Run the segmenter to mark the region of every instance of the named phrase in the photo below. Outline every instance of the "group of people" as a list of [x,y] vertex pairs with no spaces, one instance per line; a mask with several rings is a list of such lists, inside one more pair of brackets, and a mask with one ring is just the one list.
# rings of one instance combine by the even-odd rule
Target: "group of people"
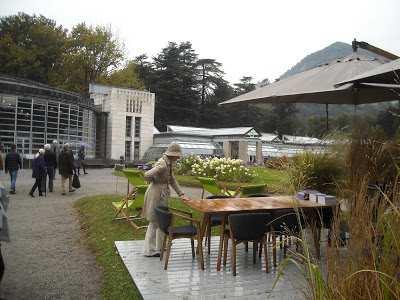
[[[56,169],[58,168],[61,180],[62,195],[66,195],[66,181],[68,181],[68,192],[74,192],[72,185],[72,176],[75,174],[80,174],[80,169],[83,168],[84,174],[89,174],[86,172],[85,155],[85,149],[82,144],[79,150],[77,160],[74,159],[74,155],[68,143],[64,144],[60,152],[57,141],[53,141],[53,145],[46,144],[43,149],[39,149],[39,150],[32,162],[32,176],[35,180],[35,181],[29,193],[32,198],[37,188],[40,197],[46,192],[47,180],[48,182],[48,191],[53,193],[54,187],[53,182],[55,178]],[[20,155],[17,151],[15,144],[11,146],[11,151],[3,158],[2,152],[3,152],[2,146],[0,144],[0,172],[4,169],[5,173],[9,173],[11,183],[10,194],[16,194],[16,182],[19,169],[22,169],[22,160]]]

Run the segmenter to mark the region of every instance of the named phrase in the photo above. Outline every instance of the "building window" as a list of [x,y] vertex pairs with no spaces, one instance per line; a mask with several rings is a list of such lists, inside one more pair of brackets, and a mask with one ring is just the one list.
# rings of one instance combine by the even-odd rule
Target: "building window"
[[140,142],[134,142],[134,160],[139,160],[140,156]]
[[237,141],[232,141],[228,142],[230,143],[231,152],[230,154],[230,158],[234,159],[238,159],[239,157],[239,142]]
[[131,141],[126,141],[125,144],[125,159],[126,161],[130,161],[131,159]]
[[137,137],[140,137],[141,125],[141,117],[136,117],[135,120],[135,135],[133,136]]
[[126,116],[126,137],[131,137],[132,135],[132,117],[130,116]]

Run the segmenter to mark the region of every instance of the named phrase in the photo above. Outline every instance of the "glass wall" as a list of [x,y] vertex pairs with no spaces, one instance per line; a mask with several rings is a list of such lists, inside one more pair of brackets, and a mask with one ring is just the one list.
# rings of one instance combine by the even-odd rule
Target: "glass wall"
[[19,153],[23,153],[26,158],[31,158],[41,148],[47,143],[51,143],[56,140],[61,144],[70,143],[75,154],[80,146],[84,144],[86,151],[86,156],[90,158],[95,156],[95,116],[94,111],[79,106],[75,104],[69,104],[65,102],[60,102],[35,98],[17,96],[0,94],[0,142],[5,146],[5,150],[9,151],[11,144],[16,143]]

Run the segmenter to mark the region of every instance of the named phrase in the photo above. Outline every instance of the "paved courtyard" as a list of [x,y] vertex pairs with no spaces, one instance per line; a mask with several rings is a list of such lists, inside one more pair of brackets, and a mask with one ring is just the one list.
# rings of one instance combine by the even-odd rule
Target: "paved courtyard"
[[266,274],[264,260],[258,260],[254,265],[252,261],[252,249],[246,254],[243,244],[237,246],[237,277],[232,276],[229,255],[226,267],[222,267],[220,272],[216,272],[216,266],[219,238],[214,236],[211,242],[212,247],[210,256],[205,254],[205,271],[199,270],[197,260],[193,260],[189,240],[185,239],[175,240],[172,246],[168,269],[164,270],[159,258],[143,258],[143,241],[119,241],[115,242],[118,251],[125,265],[145,300],[152,300],[163,299],[167,300],[180,299],[285,299],[289,300],[303,299],[304,281],[294,265],[290,263],[285,270],[285,275],[279,280],[274,289],[272,288],[278,274],[278,269],[272,266],[272,260],[270,255],[270,272]]
[[[31,170],[24,170],[19,173],[16,195],[10,195],[10,203],[8,212],[10,227],[11,242],[1,244],[6,267],[5,273],[1,287],[1,295],[7,299],[93,299],[100,298],[101,273],[95,262],[95,258],[84,245],[76,213],[73,208],[73,203],[78,199],[85,196],[101,194],[124,193],[126,189],[126,183],[120,178],[117,183],[111,169],[89,169],[89,175],[80,176],[82,188],[65,196],[61,196],[60,179],[58,174],[55,183],[55,192],[43,197],[31,198],[28,193],[33,183],[31,176]],[[188,195],[200,197],[200,189],[185,189]],[[9,187],[9,177],[2,172],[0,179],[8,190]]]

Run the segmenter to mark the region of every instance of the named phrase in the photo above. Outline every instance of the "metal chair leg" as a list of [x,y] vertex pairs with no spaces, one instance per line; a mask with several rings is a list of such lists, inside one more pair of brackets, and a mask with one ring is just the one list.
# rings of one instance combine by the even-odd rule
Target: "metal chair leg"
[[268,239],[262,241],[262,245],[264,248],[265,264],[266,269],[266,273],[270,272],[269,271],[268,253],[268,241],[267,241]]
[[195,257],[194,242],[193,238],[191,238],[191,244],[192,256],[193,260]]
[[274,267],[278,266],[276,264],[276,236],[274,232],[272,233],[272,237],[273,253],[273,265]]
[[165,261],[164,270],[167,270],[169,259],[172,243],[172,241],[171,237],[168,236],[167,241],[167,250],[166,257]]
[[257,255],[258,243],[255,241],[253,241],[253,264],[257,263],[256,262],[256,255],[257,257],[256,253]]
[[166,242],[168,237],[166,234],[164,237],[162,246],[160,254],[160,261],[162,261],[166,245]]

